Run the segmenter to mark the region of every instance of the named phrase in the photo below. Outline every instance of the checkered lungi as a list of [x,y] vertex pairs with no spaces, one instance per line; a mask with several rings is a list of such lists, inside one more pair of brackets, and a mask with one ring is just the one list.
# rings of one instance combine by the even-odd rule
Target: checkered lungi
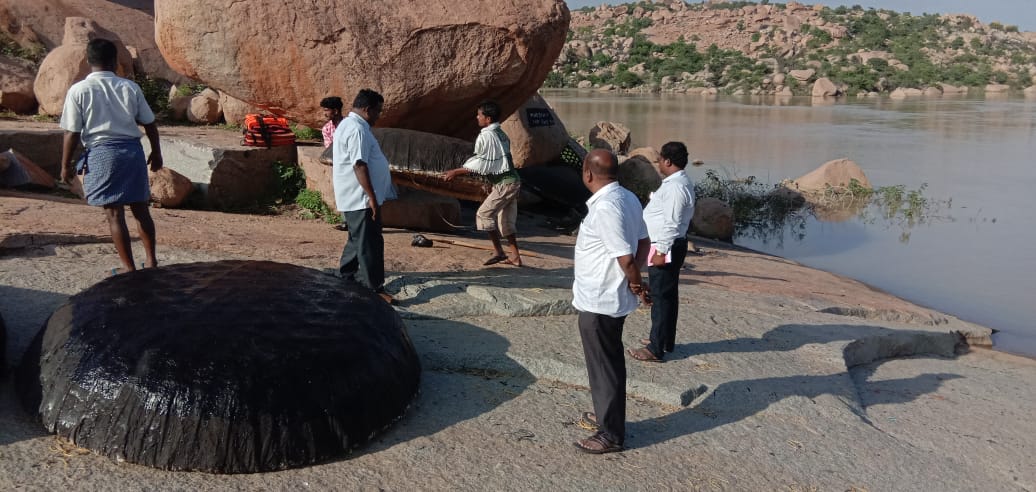
[[122,205],[140,202],[147,202],[150,198],[150,193],[147,164],[142,145],[138,139],[110,139],[94,144],[85,150],[77,163],[77,173],[83,175],[83,186],[88,204],[96,206],[115,205]]

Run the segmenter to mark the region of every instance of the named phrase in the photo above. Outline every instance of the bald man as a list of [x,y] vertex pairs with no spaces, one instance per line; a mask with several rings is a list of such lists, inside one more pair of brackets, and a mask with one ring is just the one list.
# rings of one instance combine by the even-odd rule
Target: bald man
[[647,286],[643,283],[639,265],[645,264],[650,245],[640,203],[635,195],[617,183],[618,161],[614,153],[598,149],[589,153],[583,163],[583,183],[593,195],[587,202],[588,213],[581,223],[575,247],[573,295],[573,305],[578,311],[578,326],[585,356],[594,412],[585,412],[581,417],[582,426],[597,430],[593,436],[574,443],[579,450],[592,454],[603,454],[622,450],[625,436],[625,401],[626,371],[621,337],[626,316],[637,309],[638,301],[650,305]]

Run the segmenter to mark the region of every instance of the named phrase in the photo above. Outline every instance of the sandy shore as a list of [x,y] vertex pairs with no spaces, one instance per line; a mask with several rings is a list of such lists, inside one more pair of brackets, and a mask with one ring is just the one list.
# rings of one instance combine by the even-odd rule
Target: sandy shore
[[[553,234],[539,218],[523,214],[519,220],[523,246],[541,258],[526,257],[527,267],[479,266],[488,252],[439,243],[435,249],[410,248],[410,231],[386,231],[387,271],[424,368],[421,393],[405,419],[349,459],[278,473],[227,476],[163,471],[112,461],[48,436],[18,404],[8,374],[0,385],[0,489],[151,490],[459,489],[464,490],[593,489],[766,490],[1036,490],[1036,426],[1030,415],[1036,398],[1036,362],[978,348],[961,356],[955,331],[977,343],[988,342],[989,330],[909,303],[849,279],[807,268],[784,259],[701,241],[702,256],[690,256],[681,285],[681,314],[676,353],[666,364],[648,365],[629,360],[628,451],[600,458],[579,454],[570,443],[586,434],[573,423],[590,405],[570,297],[572,237]],[[0,190],[0,310],[8,326],[7,360],[14,364],[50,312],[72,295],[103,279],[116,261],[100,211],[75,202]],[[346,235],[316,221],[155,208],[162,263],[240,259],[274,260],[321,269],[335,264]],[[629,317],[624,338],[631,346],[648,331],[649,314],[642,309]],[[486,244],[480,236],[468,236],[462,242]]]

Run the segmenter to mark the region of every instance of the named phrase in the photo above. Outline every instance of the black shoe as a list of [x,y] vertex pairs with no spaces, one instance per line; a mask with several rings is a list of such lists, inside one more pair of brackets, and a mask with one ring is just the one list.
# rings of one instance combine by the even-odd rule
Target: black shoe
[[433,246],[433,241],[429,239],[421,234],[415,234],[412,239],[411,247],[418,247],[429,248]]

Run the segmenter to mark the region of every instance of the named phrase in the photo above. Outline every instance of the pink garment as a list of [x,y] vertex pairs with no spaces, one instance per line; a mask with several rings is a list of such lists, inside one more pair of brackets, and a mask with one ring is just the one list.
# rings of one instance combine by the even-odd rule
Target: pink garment
[[323,144],[325,148],[330,147],[333,141],[333,136],[336,129],[335,123],[330,119],[322,128]]

